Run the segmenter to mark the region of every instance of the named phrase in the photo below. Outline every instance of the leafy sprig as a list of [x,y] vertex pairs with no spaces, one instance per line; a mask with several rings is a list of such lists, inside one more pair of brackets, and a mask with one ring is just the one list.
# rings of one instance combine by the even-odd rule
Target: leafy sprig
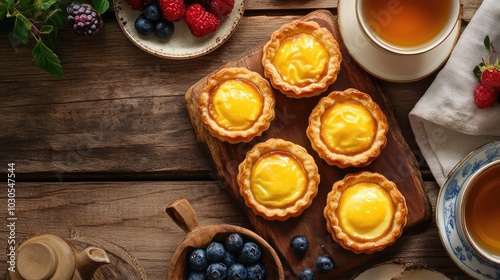
[[[13,26],[11,32],[12,43],[15,48],[22,45],[28,44],[30,40],[36,40],[32,51],[32,55],[37,66],[46,71],[60,77],[64,77],[64,72],[60,61],[57,55],[54,51],[58,49],[57,38],[58,32],[64,25],[66,15],[66,8],[71,0],[0,0],[0,21],[13,21]],[[92,4],[99,15],[105,12],[109,7],[109,0],[92,0]]]

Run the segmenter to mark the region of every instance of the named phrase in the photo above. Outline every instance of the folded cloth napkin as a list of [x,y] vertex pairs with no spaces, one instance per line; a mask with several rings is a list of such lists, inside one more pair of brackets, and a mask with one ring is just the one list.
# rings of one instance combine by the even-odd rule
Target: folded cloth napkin
[[447,62],[434,81],[409,114],[409,120],[419,148],[438,184],[442,186],[453,167],[472,151],[491,141],[500,139],[500,102],[489,108],[479,109],[475,106],[473,93],[478,82],[472,72],[475,66],[481,62],[488,55],[483,43],[485,36],[489,35],[491,42],[496,46],[500,56],[500,0],[484,0],[463,32]]

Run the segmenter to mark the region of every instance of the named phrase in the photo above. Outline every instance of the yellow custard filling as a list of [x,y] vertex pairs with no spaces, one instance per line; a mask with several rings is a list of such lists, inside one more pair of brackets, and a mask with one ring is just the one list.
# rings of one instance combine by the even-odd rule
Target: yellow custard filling
[[284,81],[292,85],[301,86],[307,85],[319,81],[327,70],[329,54],[325,47],[313,36],[308,34],[299,34],[285,39],[278,49],[274,58],[273,63]]
[[250,179],[251,183],[250,188],[256,201],[261,205],[273,207],[284,207],[292,204],[297,200],[302,197],[307,187],[307,175],[303,169],[302,165],[293,155],[286,152],[270,152],[265,154],[255,162],[253,166]]
[[361,240],[371,240],[383,236],[391,227],[395,213],[395,206],[392,201],[390,195],[385,189],[374,183],[362,182],[351,186],[345,189],[342,193],[337,210],[337,213],[340,221],[340,225],[345,233],[353,238]]
[[321,130],[320,135],[325,143],[331,151],[347,155],[356,154],[364,151],[371,147],[376,133],[377,125],[372,115],[365,107],[358,103],[353,101],[336,103],[327,109],[321,120]]
[[257,121],[263,110],[263,101],[260,93],[256,86],[251,83],[239,79],[225,80],[213,90],[210,102],[210,113],[212,117],[217,123],[220,126],[228,130],[243,130],[250,127]]

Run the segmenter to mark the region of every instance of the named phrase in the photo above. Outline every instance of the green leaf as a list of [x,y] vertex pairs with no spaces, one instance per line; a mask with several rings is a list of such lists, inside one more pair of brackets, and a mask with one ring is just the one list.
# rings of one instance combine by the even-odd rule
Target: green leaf
[[92,4],[96,10],[99,15],[100,15],[107,11],[110,5],[108,0],[92,0]]
[[18,20],[23,23],[23,25],[26,29],[27,30],[31,30],[32,26],[32,22],[22,14],[15,12],[14,14],[16,18],[16,22],[17,24]]
[[18,12],[19,10],[21,14],[22,12],[26,17],[33,18],[34,14],[35,12],[36,14],[36,9],[34,9],[35,4],[35,0],[17,0],[16,4],[15,2],[15,7]]
[[49,22],[53,27],[54,25],[54,29],[52,33],[53,35],[57,36],[58,30],[63,27],[64,27],[64,22],[62,14],[60,9],[58,9],[49,14],[48,16]]
[[0,0],[0,21],[1,21],[6,18],[8,11],[8,7],[7,2],[3,1]]
[[488,52],[489,54],[491,49],[490,48],[491,46],[490,41],[490,37],[487,35],[484,40],[484,45],[485,47]]
[[42,41],[38,41],[36,45],[35,45],[33,49],[32,54],[35,60],[35,63],[42,69],[56,76],[60,77],[64,77],[64,72],[62,68],[61,63],[56,54],[45,45]]
[[54,4],[58,2],[58,0],[40,0],[40,7],[42,11],[46,11],[47,10]]
[[14,25],[14,27],[12,31],[13,41],[14,46],[17,46],[22,44],[26,44],[29,40],[28,36],[29,34],[29,29],[26,28],[24,21],[23,21],[18,18],[16,18]]
[[47,34],[51,33],[54,29],[54,26],[50,25],[45,25],[38,31],[42,34]]

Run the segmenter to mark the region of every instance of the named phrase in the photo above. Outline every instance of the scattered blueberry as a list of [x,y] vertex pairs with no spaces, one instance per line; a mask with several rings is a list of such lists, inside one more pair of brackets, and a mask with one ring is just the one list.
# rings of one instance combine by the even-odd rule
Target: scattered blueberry
[[229,267],[229,266],[233,265],[236,261],[235,256],[231,253],[227,251],[227,247],[223,257],[222,261],[225,265]]
[[141,35],[146,36],[152,33],[153,31],[153,27],[154,27],[151,21],[147,20],[144,15],[141,14],[136,20],[134,24],[134,26],[137,32]]
[[255,243],[250,241],[251,242],[246,242],[243,246],[238,257],[238,262],[245,264],[249,264],[257,262],[260,259],[261,255],[261,250],[259,246]]
[[303,253],[307,251],[309,246],[309,244],[307,238],[304,236],[296,236],[291,239],[290,244],[292,250],[297,253]]
[[209,280],[218,280],[225,279],[227,275],[227,268],[225,264],[218,262],[217,263],[213,263],[209,265],[206,271],[206,278]]
[[299,275],[299,280],[313,280],[315,279],[315,275],[313,271],[309,268],[306,268],[302,270]]
[[207,259],[212,262],[218,262],[223,260],[225,253],[226,249],[225,251],[224,245],[218,242],[212,242],[207,246],[206,251]]
[[244,243],[243,238],[239,233],[232,233],[228,235],[225,240],[225,245],[227,250],[232,253],[235,254],[239,253],[242,248]]
[[247,279],[247,271],[245,267],[241,264],[240,263],[236,263],[230,266],[229,267],[227,273],[227,279],[230,280],[242,280]]
[[330,272],[334,267],[334,263],[333,259],[330,256],[326,255],[322,255],[324,256],[319,256],[316,261],[316,267],[318,271],[325,273]]
[[205,272],[195,271],[194,271],[190,273],[187,279],[190,280],[206,280]]
[[174,26],[173,22],[167,20],[162,18],[155,23],[154,32],[156,36],[163,39],[167,39],[169,38],[173,35],[175,27]]
[[196,271],[203,271],[207,268],[208,264],[208,262],[205,250],[201,249],[195,249],[189,256],[188,262],[190,268]]
[[265,279],[265,268],[263,264],[259,262],[260,263],[257,263],[247,267],[247,279],[250,280],[261,280]]
[[157,3],[153,3],[149,5],[148,5],[144,8],[143,13],[146,19],[153,22],[159,20],[161,16],[161,12],[159,7]]

